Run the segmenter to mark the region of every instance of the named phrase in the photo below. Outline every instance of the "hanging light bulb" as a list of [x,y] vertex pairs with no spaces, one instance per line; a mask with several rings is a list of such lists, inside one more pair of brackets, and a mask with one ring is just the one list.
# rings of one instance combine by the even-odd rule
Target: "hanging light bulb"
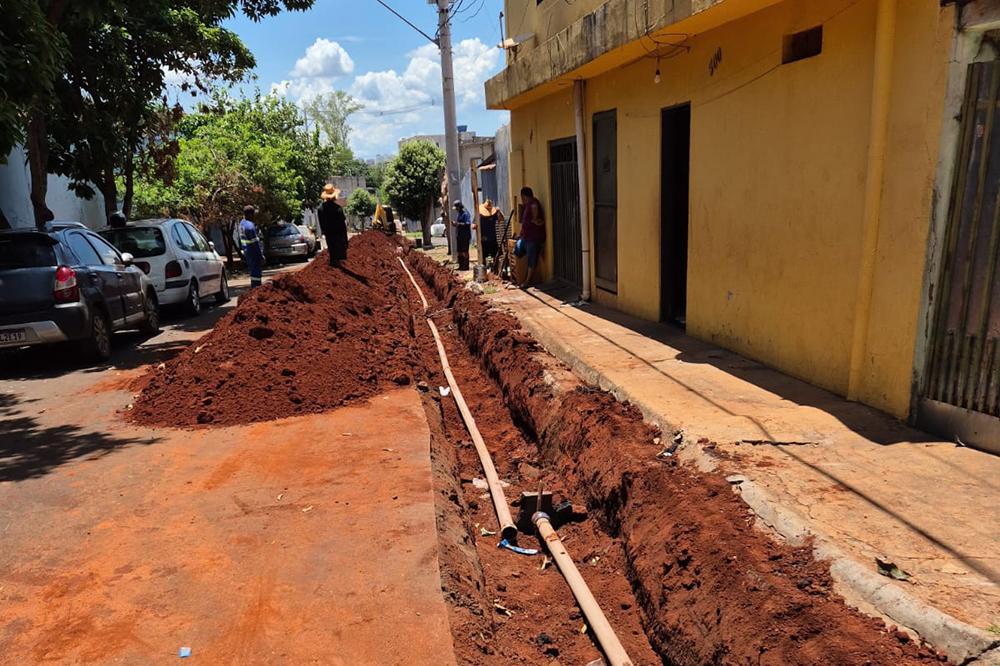
[[654,76],[654,83],[658,85],[661,81],[661,77],[659,65],[659,57],[657,57],[656,62],[656,68]]

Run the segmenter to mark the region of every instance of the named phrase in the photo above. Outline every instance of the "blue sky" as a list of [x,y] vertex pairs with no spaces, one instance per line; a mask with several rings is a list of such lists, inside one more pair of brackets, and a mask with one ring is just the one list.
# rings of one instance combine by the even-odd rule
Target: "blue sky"
[[[256,24],[241,16],[228,22],[227,27],[239,34],[258,60],[256,85],[265,93],[273,90],[295,101],[331,89],[347,90],[365,105],[365,110],[353,117],[352,147],[361,158],[396,152],[397,140],[407,135],[443,133],[439,58],[436,47],[373,0],[318,0],[310,11],[284,13]],[[453,34],[459,124],[467,124],[470,130],[486,136],[507,121],[507,113],[486,111],[483,96],[483,82],[502,68],[503,52],[496,47],[500,39],[499,15],[503,0],[467,0],[453,22]],[[437,19],[435,8],[424,0],[387,0],[393,7],[433,37]],[[413,109],[389,115],[376,115],[377,110]]]

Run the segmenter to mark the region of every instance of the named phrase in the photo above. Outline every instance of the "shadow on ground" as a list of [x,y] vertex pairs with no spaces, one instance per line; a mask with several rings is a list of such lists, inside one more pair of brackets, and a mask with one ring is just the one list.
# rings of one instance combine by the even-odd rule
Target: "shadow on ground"
[[934,442],[939,440],[871,407],[850,402],[828,391],[782,373],[761,363],[688,336],[680,327],[670,324],[645,321],[592,303],[579,303],[579,289],[562,283],[549,283],[539,288],[546,294],[563,302],[564,306],[557,308],[528,292],[533,298],[568,317],[566,310],[578,309],[676,349],[678,353],[672,357],[652,359],[641,358],[620,341],[607,336],[574,317],[575,322],[671,381],[677,383],[729,415],[749,419],[755,423],[762,436],[760,440],[774,442],[774,438],[764,425],[750,415],[737,412],[658,367],[657,363],[673,360],[689,363],[710,365],[730,375],[780,397],[788,402],[817,409],[830,414],[848,428],[869,440],[884,445],[919,442]]
[[[648,359],[635,354],[623,341],[609,337],[574,317],[576,323],[629,355],[637,361],[704,399],[730,415],[750,419],[762,433],[761,443],[772,443],[784,455],[852,494],[873,508],[889,516],[993,583],[1000,583],[1000,571],[981,558],[970,555],[932,533],[911,516],[907,516],[861,489],[841,475],[807,459],[797,453],[794,446],[782,446],[759,420],[752,415],[737,412],[658,367],[657,363],[672,360],[707,364],[739,379],[776,395],[791,403],[820,410],[834,417],[847,428],[874,443],[884,446],[905,443],[937,443],[942,447],[952,446],[924,432],[911,427],[889,415],[862,404],[849,402],[830,392],[784,374],[755,361],[686,335],[682,328],[673,325],[646,321],[590,303],[579,303],[579,289],[560,283],[549,283],[539,288],[544,293],[562,302],[562,306],[554,306],[533,294],[528,294],[548,307],[570,318],[568,311],[578,309],[678,350],[675,357]],[[937,445],[919,449],[919,454],[941,459],[937,454]],[[995,483],[979,480],[992,488]]]
[[[117,332],[112,339],[112,358],[104,363],[94,363],[81,357],[72,344],[39,346],[20,350],[0,352],[0,379],[19,380],[35,380],[55,378],[76,371],[91,373],[103,372],[109,369],[128,370],[145,365],[164,362],[184,350],[192,342],[189,336],[180,339],[170,336],[171,331],[189,334],[209,332],[233,308],[206,304],[201,314],[193,318],[177,307],[165,308],[162,313],[162,329],[160,334],[151,337],[136,331]],[[233,303],[247,288],[232,288]]]
[[158,438],[115,437],[107,433],[86,431],[73,425],[44,426],[34,417],[24,414],[18,400],[10,394],[0,394],[0,481],[19,481],[41,477],[62,465],[78,460],[91,460],[100,458],[122,448],[134,445],[147,445],[159,442]]

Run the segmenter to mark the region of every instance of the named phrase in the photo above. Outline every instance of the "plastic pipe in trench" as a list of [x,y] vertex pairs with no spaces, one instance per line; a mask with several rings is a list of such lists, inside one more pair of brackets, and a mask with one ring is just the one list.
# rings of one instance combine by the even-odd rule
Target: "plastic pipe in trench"
[[[589,588],[579,572],[545,513],[537,512],[532,519],[560,571],[566,580],[604,653],[610,666],[632,666],[632,662]],[[517,530],[513,522],[502,487],[490,454],[452,373],[443,344],[436,326],[429,316],[429,305],[414,277],[402,258],[397,258],[417,292],[427,316],[426,320],[435,340],[443,370],[464,422],[475,444],[491,494],[503,537],[509,539],[516,537]]]

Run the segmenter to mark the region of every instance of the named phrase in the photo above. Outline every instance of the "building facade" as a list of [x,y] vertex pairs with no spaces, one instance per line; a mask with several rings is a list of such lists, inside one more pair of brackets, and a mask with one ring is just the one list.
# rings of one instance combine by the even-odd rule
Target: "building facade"
[[1000,415],[1000,290],[997,286],[997,183],[1000,179],[1000,136],[989,111],[1000,75],[991,31],[1000,17],[992,2],[951,3],[926,0],[577,0],[506,0],[508,66],[486,84],[488,107],[511,111],[510,187],[532,186],[549,212],[545,274],[589,287],[590,299],[646,319],[678,322],[690,333],[897,416],[938,422],[990,417],[976,426],[979,440]]

